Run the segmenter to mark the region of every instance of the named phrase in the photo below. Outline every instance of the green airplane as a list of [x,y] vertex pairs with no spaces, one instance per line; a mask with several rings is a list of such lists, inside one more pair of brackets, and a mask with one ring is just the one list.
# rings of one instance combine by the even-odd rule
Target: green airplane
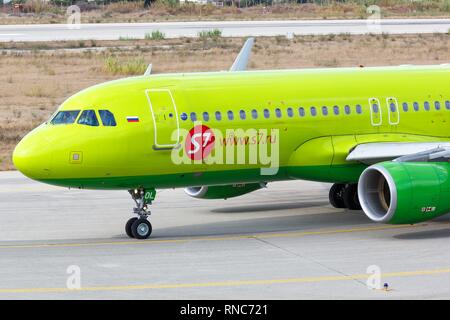
[[127,222],[125,229],[128,236],[140,239],[147,239],[153,230],[148,218],[150,205],[155,198],[155,189],[183,187],[189,196],[205,199],[224,199],[238,196],[263,188],[271,181],[302,179],[334,183],[329,192],[330,203],[335,207],[363,211],[372,221],[395,224],[412,224],[431,219],[450,212],[450,65],[302,69],[267,71],[245,71],[254,39],[248,39],[229,71],[151,75],[151,64],[144,75],[108,82],[88,88],[67,99],[49,120],[26,135],[14,150],[13,161],[17,169],[30,178],[53,185],[86,189],[127,189],[136,204],[134,217]]

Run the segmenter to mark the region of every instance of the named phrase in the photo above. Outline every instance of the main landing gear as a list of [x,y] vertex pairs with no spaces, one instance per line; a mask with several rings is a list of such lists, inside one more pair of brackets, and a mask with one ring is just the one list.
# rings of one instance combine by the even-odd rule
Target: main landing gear
[[353,183],[354,184],[334,184],[331,188],[329,194],[329,200],[331,205],[336,208],[346,208],[350,210],[361,210],[361,206],[359,201],[357,188],[357,184]]
[[155,189],[144,190],[146,189],[142,188],[139,189],[129,190],[130,195],[135,202],[136,206],[133,210],[134,213],[138,215],[138,217],[134,217],[128,220],[125,227],[126,234],[131,238],[142,239],[147,239],[151,235],[152,231],[152,224],[148,221],[148,217],[151,213],[148,209],[148,207],[152,202],[155,199],[156,191]]

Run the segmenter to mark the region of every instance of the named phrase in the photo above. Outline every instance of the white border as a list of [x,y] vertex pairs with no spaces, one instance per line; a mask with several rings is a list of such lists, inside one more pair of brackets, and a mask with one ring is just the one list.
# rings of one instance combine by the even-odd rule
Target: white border
[[[171,92],[170,89],[146,89],[145,92],[152,116],[154,128],[154,135],[155,139],[154,143],[155,147],[160,148],[170,148],[175,147],[179,144],[180,136],[180,130],[178,114],[177,108]],[[172,101],[173,106],[175,113],[176,122],[177,138],[176,142],[173,144],[158,144],[157,139],[157,128],[154,111],[149,94],[151,92],[168,92],[169,95]]]
[[[372,126],[381,126],[383,121],[382,114],[382,107],[378,98],[372,97],[368,99],[369,104],[369,108],[371,117],[371,122]],[[374,114],[372,106],[372,100],[373,100],[377,101],[378,107],[378,112],[380,120],[379,123],[374,123],[374,119],[373,118]]]
[[[394,97],[387,97],[386,99],[386,103],[388,110],[388,120],[390,125],[395,125],[399,124],[400,120],[399,104],[398,103],[397,99]],[[397,120],[396,122],[392,122],[391,119],[391,115],[390,104],[389,100],[391,100],[395,103],[396,107]]]

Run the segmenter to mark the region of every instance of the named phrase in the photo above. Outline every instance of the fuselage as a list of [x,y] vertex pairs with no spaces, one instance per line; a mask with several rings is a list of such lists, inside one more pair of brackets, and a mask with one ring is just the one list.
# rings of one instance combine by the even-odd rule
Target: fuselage
[[[154,75],[128,78],[105,83],[84,90],[67,99],[57,111],[79,111],[73,124],[53,124],[51,119],[28,134],[19,144],[14,153],[13,160],[18,169],[31,178],[60,186],[100,189],[164,188],[299,179],[333,182],[356,182],[365,165],[345,159],[351,149],[360,143],[387,141],[402,142],[450,141],[450,65],[434,66],[415,66],[226,72]],[[185,140],[193,128],[202,125],[216,133],[213,150],[250,150],[255,145],[277,151],[272,164],[260,161],[216,161],[208,164],[208,155],[201,154],[201,159],[190,163],[174,163],[173,156],[178,152],[185,155],[190,152]],[[94,110],[99,125],[88,125],[79,120],[83,110]],[[112,114],[116,125],[104,125],[98,110],[106,110]],[[261,167],[275,169],[261,175]]]

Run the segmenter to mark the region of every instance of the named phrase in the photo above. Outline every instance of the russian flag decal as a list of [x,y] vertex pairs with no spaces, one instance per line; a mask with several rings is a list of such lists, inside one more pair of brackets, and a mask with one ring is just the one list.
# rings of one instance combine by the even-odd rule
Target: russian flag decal
[[127,119],[128,122],[139,122],[139,117],[135,116],[128,116]]

